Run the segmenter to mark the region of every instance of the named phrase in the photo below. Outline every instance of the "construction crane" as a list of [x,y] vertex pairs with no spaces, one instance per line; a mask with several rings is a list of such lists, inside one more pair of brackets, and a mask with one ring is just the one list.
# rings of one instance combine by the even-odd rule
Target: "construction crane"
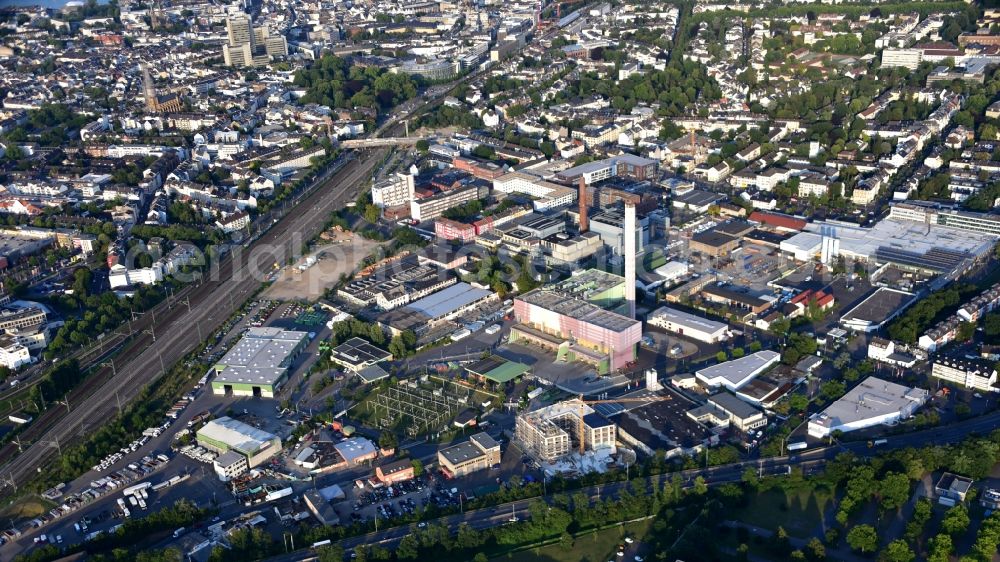
[[584,422],[585,408],[588,405],[614,403],[643,403],[664,401],[668,401],[672,399],[669,395],[654,395],[643,397],[633,397],[612,399],[584,400],[582,393],[578,398],[579,403],[578,428],[579,452],[581,456],[585,453],[585,437],[586,425]]

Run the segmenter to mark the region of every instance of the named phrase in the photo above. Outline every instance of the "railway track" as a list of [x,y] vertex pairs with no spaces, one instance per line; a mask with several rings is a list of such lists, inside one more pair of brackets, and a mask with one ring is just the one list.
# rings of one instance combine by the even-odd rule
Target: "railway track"
[[204,336],[213,332],[255,292],[272,263],[284,263],[321,229],[331,212],[342,207],[357,195],[357,190],[386,152],[382,149],[371,152],[362,159],[349,161],[340,169],[303,196],[268,230],[247,248],[236,247],[206,279],[186,288],[173,297],[165,313],[145,314],[133,324],[133,337],[120,349],[114,368],[98,363],[95,371],[71,392],[62,406],[48,409],[21,435],[21,447],[11,442],[0,449],[0,478],[10,487],[3,490],[2,495],[9,495],[64,448],[76,443],[80,437],[99,427],[117,413],[119,400],[123,407],[146,386],[156,381],[171,365],[197,346]]

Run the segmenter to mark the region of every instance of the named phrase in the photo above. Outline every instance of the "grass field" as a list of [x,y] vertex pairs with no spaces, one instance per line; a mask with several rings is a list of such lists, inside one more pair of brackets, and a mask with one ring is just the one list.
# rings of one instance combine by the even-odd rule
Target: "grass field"
[[25,496],[18,500],[14,503],[0,510],[0,520],[7,522],[12,520],[16,524],[28,520],[33,519],[55,507],[54,504],[36,496]]
[[824,511],[832,500],[828,495],[806,491],[789,493],[779,490],[770,490],[757,495],[752,499],[749,506],[734,512],[732,519],[760,527],[775,530],[781,526],[791,535],[807,538],[812,536],[823,520]]
[[603,562],[615,558],[615,550],[622,541],[624,534],[628,533],[640,541],[649,533],[652,523],[652,519],[614,527],[576,537],[572,546],[568,548],[556,544],[505,555],[493,558],[491,562]]

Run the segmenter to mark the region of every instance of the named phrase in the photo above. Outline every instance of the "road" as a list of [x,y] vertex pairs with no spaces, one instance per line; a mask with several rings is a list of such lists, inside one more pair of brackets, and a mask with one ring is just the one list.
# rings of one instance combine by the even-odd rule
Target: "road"
[[[116,414],[118,401],[108,399],[115,396],[125,405],[146,386],[156,381],[171,365],[197,346],[205,335],[215,330],[252,295],[259,286],[272,263],[284,263],[323,227],[332,212],[355,198],[361,185],[384,155],[384,150],[372,152],[360,160],[348,159],[340,169],[295,205],[296,212],[288,212],[262,236],[247,248],[237,246],[218,268],[185,294],[186,302],[178,303],[176,298],[165,316],[157,317],[127,348],[135,354],[123,353],[115,368],[102,367],[103,376],[89,378],[68,401],[69,407],[51,409],[32,425],[45,431],[32,444],[0,469],[0,474],[8,481],[21,485],[54,454],[77,437],[100,426]],[[0,458],[8,459],[17,447],[11,444],[0,452]]]
[[[695,469],[646,477],[644,481],[648,489],[660,488],[674,473],[682,476],[685,488],[691,487],[694,479],[700,475],[710,486],[741,481],[744,472],[749,469],[757,471],[759,475],[776,475],[787,474],[791,467],[797,467],[807,474],[820,470],[840,453],[851,452],[860,456],[871,456],[893,449],[954,444],[971,435],[987,433],[1000,426],[1000,411],[957,424],[889,437],[886,444],[875,448],[870,448],[866,441],[851,442],[803,451],[801,453],[700,469]],[[443,523],[453,529],[464,522],[477,530],[504,524],[511,516],[512,506],[519,519],[524,519],[530,502],[538,498],[532,498],[440,518],[433,523]],[[413,531],[413,525],[403,525],[343,540],[338,543],[346,550],[367,544],[392,545]],[[582,489],[592,499],[618,495],[628,483],[621,481]],[[270,558],[267,562],[291,562],[315,560],[315,556],[307,549]]]
[[[117,335],[116,345],[122,345],[117,364],[97,364],[95,372],[63,399],[65,407],[49,408],[21,434],[19,444],[9,443],[0,449],[0,497],[9,497],[63,448],[112,419],[122,406],[126,405],[146,386],[154,382],[172,365],[197,346],[205,335],[215,330],[251,296],[262,282],[270,264],[283,264],[317,234],[333,211],[338,210],[357,197],[359,189],[376,165],[383,161],[389,149],[381,148],[362,153],[358,159],[343,158],[319,175],[311,189],[260,216],[248,245],[235,247],[204,280],[187,286],[156,311],[143,315],[130,326],[129,335]],[[399,135],[403,119],[411,119],[440,102],[453,86],[471,81],[482,72],[476,72],[463,77],[451,84],[432,87],[422,97],[404,102],[370,137]]]

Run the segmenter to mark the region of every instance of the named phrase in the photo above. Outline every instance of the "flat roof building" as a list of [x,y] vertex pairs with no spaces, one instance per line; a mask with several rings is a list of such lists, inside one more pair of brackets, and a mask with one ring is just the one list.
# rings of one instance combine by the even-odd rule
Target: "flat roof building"
[[728,325],[722,322],[713,321],[703,317],[667,307],[662,307],[647,315],[647,323],[652,326],[656,326],[673,333],[708,343],[714,343],[725,340],[728,334]]
[[376,459],[378,455],[378,451],[375,445],[369,439],[358,437],[352,437],[335,444],[334,447],[346,461],[348,466],[355,466],[364,462]]
[[461,477],[473,472],[491,467],[500,463],[501,457],[500,445],[490,436],[485,431],[471,436],[470,440],[443,449],[438,452],[438,463],[441,469],[450,477]]
[[763,350],[752,354],[698,370],[695,374],[699,382],[709,388],[724,387],[731,391],[736,391],[743,386],[778,362],[781,354],[772,350]]
[[335,363],[355,372],[359,371],[383,361],[392,360],[392,354],[358,337],[353,337],[331,350],[331,360]]
[[582,360],[596,365],[600,372],[614,371],[636,358],[636,346],[642,338],[642,326],[641,322],[620,314],[606,310],[592,303],[546,288],[540,288],[515,298],[514,311],[518,323],[511,331],[511,341],[527,341],[536,343],[544,347],[554,349],[566,359]]
[[412,462],[408,459],[401,459],[376,467],[375,471],[377,479],[386,485],[413,479],[415,475],[415,470]]
[[[593,408],[575,399],[557,403],[541,409],[520,414],[516,417],[515,438],[526,452],[542,462],[553,463],[578,450],[581,438],[585,450],[609,449],[613,453],[616,447],[616,425],[597,413]],[[583,416],[584,435],[580,436],[580,416]]]
[[[221,478],[225,475],[227,479],[238,475],[248,469],[258,466],[282,450],[279,437],[229,417],[222,417],[210,421],[197,431],[196,438],[199,445],[205,448],[222,454],[217,459],[216,469]],[[245,458],[245,465],[233,455],[228,453],[235,453]]]
[[214,394],[227,394],[239,396],[273,397],[275,392],[286,379],[289,369],[296,356],[307,346],[309,340],[308,333],[299,331],[290,331],[273,327],[254,327],[249,329],[240,341],[213,367],[215,378],[211,383]]
[[930,393],[924,389],[909,387],[874,377],[868,377],[820,413],[814,414],[808,423],[808,435],[818,438],[825,438],[835,431],[847,432],[879,425],[891,425],[909,417],[926,402]]

